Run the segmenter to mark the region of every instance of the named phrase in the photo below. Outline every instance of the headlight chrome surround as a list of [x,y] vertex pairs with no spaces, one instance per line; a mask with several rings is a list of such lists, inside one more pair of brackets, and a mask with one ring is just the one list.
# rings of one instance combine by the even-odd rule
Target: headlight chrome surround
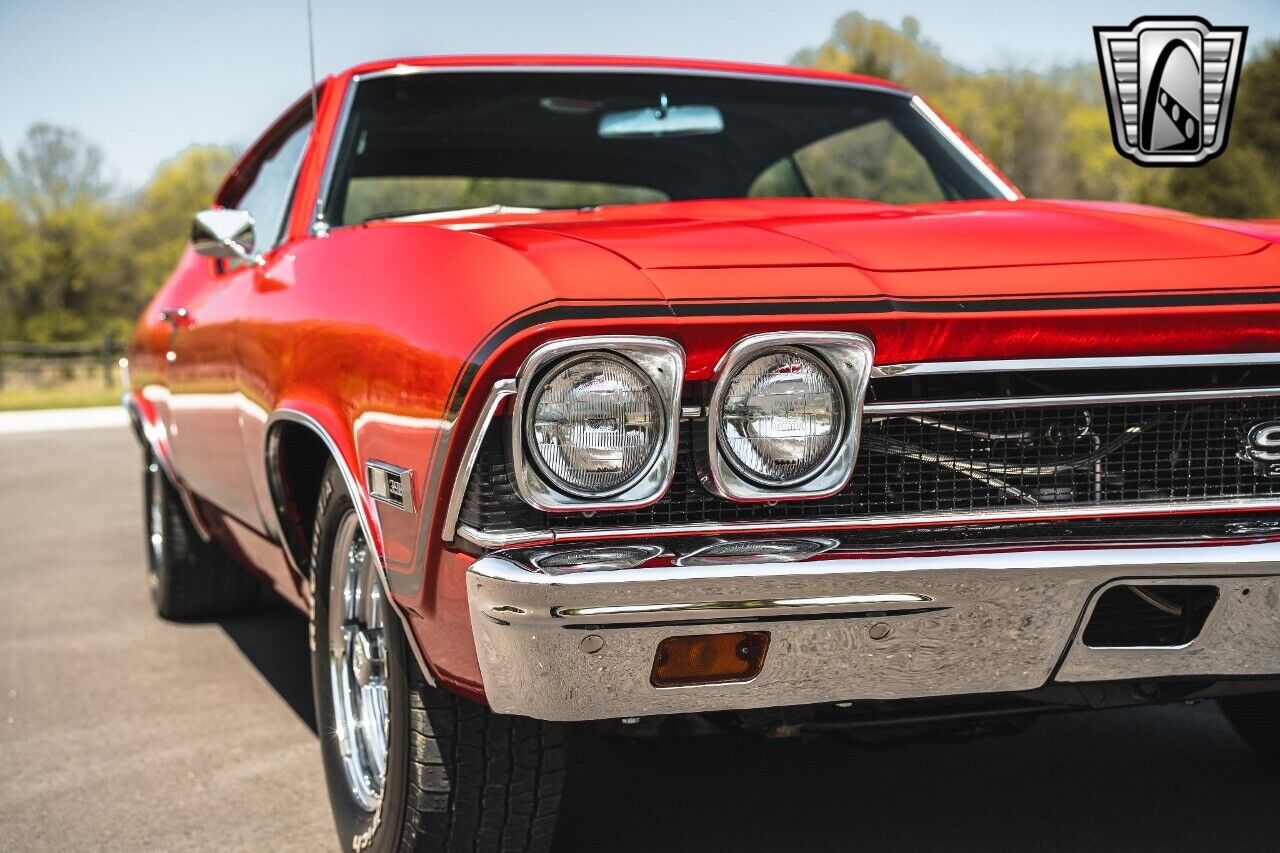
[[[708,464],[702,474],[703,483],[713,492],[728,499],[742,502],[812,499],[830,496],[842,490],[851,478],[860,440],[863,402],[874,359],[874,345],[869,338],[859,334],[832,332],[778,332],[751,336],[741,340],[728,351],[716,368],[716,380],[708,409]],[[721,446],[720,437],[725,400],[730,385],[741,369],[771,351],[797,349],[826,367],[837,381],[844,405],[841,433],[818,469],[802,481],[774,486],[763,485],[740,473],[741,462],[736,463],[728,458],[729,452]]]
[[[605,336],[559,340],[537,347],[517,372],[510,447],[516,490],[524,501],[538,509],[551,512],[570,512],[638,508],[657,502],[666,493],[674,475],[685,358],[682,347],[670,339],[638,336]],[[663,420],[657,447],[637,473],[617,490],[597,495],[576,489],[547,475],[531,454],[528,431],[530,415],[544,378],[550,373],[591,357],[620,361],[650,383]]]

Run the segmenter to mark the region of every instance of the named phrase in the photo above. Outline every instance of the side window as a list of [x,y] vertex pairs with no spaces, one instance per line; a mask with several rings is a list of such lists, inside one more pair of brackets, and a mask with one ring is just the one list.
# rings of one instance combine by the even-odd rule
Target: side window
[[265,252],[281,242],[298,168],[311,128],[309,121],[285,135],[278,146],[268,150],[257,166],[256,171],[237,201],[227,205],[250,212],[255,220],[256,251]]
[[757,177],[748,191],[751,197],[772,197],[784,195],[809,195],[828,198],[850,198],[893,203],[908,203],[946,200],[947,196],[923,156],[889,120],[881,119],[839,132],[813,142],[774,164]]

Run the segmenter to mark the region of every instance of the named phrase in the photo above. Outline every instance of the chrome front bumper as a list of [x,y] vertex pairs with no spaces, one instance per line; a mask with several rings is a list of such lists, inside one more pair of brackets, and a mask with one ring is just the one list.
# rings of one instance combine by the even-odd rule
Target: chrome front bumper
[[[785,564],[671,567],[547,574],[500,553],[479,559],[468,572],[468,598],[486,695],[494,710],[549,720],[583,720],[872,699],[897,699],[1032,690],[1049,683],[1190,676],[1242,677],[1280,674],[1280,541],[1242,544],[988,551],[940,556],[848,556]],[[1101,649],[1084,646],[1079,635],[1099,593],[1118,580],[1175,582],[1193,579],[1219,586],[1220,598],[1198,638],[1183,647]],[[762,672],[751,682],[665,688],[651,686],[650,675],[658,642],[667,636],[738,630],[768,630],[772,637]]]

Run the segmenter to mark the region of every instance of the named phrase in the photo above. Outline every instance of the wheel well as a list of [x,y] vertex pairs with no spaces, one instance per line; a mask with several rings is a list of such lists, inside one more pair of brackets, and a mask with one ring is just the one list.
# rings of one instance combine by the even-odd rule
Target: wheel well
[[308,559],[321,481],[331,455],[323,439],[308,427],[296,422],[283,421],[275,425],[268,438],[267,453],[268,479],[271,485],[274,508],[289,549],[298,568],[305,571]]

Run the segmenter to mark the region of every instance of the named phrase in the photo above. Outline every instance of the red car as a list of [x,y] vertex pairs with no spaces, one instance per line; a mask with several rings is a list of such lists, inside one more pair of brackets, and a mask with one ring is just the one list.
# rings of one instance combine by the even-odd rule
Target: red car
[[1044,711],[1218,697],[1242,735],[1274,756],[1280,746],[1280,463],[1280,226],[1210,220],[1134,205],[1029,200],[916,95],[885,81],[792,68],[638,58],[459,57],[369,63],[329,79],[291,109],[247,151],[194,227],[193,244],[141,319],[129,351],[127,404],[145,451],[151,594],[162,617],[193,619],[252,605],[264,583],[310,615],[314,689],[323,756],[339,837],[349,849],[544,850],[553,839],[570,723],[629,736],[726,731],[797,735],[872,729],[995,731]]

